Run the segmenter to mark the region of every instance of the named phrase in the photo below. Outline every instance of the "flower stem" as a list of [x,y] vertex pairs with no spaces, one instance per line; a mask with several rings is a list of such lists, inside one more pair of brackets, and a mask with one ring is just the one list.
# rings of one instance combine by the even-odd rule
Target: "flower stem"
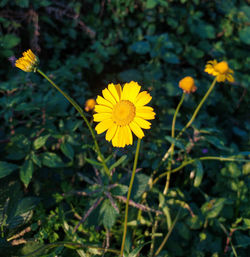
[[208,90],[197,107],[194,112],[191,118],[184,128],[180,131],[176,138],[177,139],[181,137],[181,136],[184,132],[192,123],[196,117],[203,104],[212,91],[216,83],[217,79],[217,77],[215,77],[215,78],[211,84]]
[[136,169],[139,155],[139,151],[140,147],[141,139],[138,139],[135,156],[134,162],[133,169],[130,181],[127,197],[126,204],[125,212],[124,227],[122,242],[120,254],[120,257],[124,257],[123,256],[124,249],[126,236],[127,230],[127,225],[128,215],[129,201],[131,193],[134,180],[135,174]]
[[[179,103],[175,111],[173,118],[171,132],[171,136],[173,140],[174,140],[175,134],[175,126],[177,115],[181,106],[183,102],[185,97],[185,93],[183,93]],[[174,152],[174,148],[175,144],[174,141],[171,143],[170,150],[170,158],[168,162],[168,169],[166,170],[170,171],[171,169],[173,157]],[[167,176],[165,187],[163,193],[165,195],[166,195],[169,187],[171,173],[168,173]]]
[[[189,121],[185,126],[179,133],[176,138],[176,140],[178,140],[189,126],[190,126],[196,117],[198,113],[205,101],[212,91],[216,83],[217,79],[217,77],[215,77],[214,81],[213,81],[208,90],[197,107],[196,108],[190,120]],[[168,157],[171,151],[171,146],[166,153],[165,152],[163,159],[162,157],[162,162],[164,162]]]
[[95,134],[91,126],[82,109],[69,95],[62,90],[61,90],[59,86],[58,86],[44,73],[39,69],[36,69],[37,72],[41,75],[54,87],[67,99],[78,112],[81,116],[85,122],[91,134],[94,141],[95,147],[98,155],[101,161],[105,171],[109,178],[111,176],[110,173],[110,172],[105,162],[105,160],[102,154],[101,153],[99,146],[96,139]]
[[197,158],[184,162],[178,167],[172,170],[168,171],[165,172],[161,174],[157,177],[156,177],[152,183],[153,185],[156,184],[159,179],[165,176],[169,173],[174,173],[180,170],[184,167],[190,164],[191,164],[197,160],[203,161],[206,160],[210,160],[227,161],[234,161],[247,162],[250,160],[239,159],[232,157],[234,156],[229,157],[225,157],[209,156],[204,156],[206,157],[201,157]]

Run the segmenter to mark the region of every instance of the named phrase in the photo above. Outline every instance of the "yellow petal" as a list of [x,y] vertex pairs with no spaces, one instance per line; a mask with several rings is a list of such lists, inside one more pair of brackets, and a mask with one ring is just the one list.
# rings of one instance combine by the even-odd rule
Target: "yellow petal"
[[153,108],[148,106],[138,106],[140,107],[136,107],[136,112],[142,113],[143,112],[153,112]]
[[132,81],[129,83],[125,83],[124,87],[123,88],[121,99],[124,100],[128,100],[132,102],[133,103],[134,103],[137,96],[141,88],[141,86],[139,86],[137,82]]
[[108,130],[106,134],[106,137],[105,137],[107,141],[111,141],[115,135],[115,134],[117,130],[118,125],[117,127],[117,125],[113,123],[113,124]]
[[115,99],[107,88],[103,90],[102,89],[102,93],[105,99],[112,103],[114,106],[116,104],[116,100]]
[[120,84],[116,84],[115,87],[117,91],[119,98],[120,99],[121,99],[122,89],[121,85]]
[[111,117],[111,113],[96,113],[98,114],[94,114],[93,117],[95,122],[99,122],[104,120],[112,118]]
[[95,108],[95,112],[102,113],[112,113],[113,110],[109,107],[102,105],[96,105]]
[[230,74],[227,75],[227,80],[230,82],[234,82],[234,79],[232,75]]
[[144,92],[139,93],[137,97],[136,96],[135,105],[138,106],[143,106],[150,102],[152,98],[146,91],[142,91]]
[[108,89],[115,99],[117,103],[118,101],[119,103],[120,98],[119,93],[118,93],[116,88],[114,84],[112,83],[108,85]]
[[130,128],[137,137],[141,139],[143,136],[144,138],[144,134],[141,128],[133,121],[129,124],[129,126]]
[[97,134],[101,134],[102,133],[108,129],[113,125],[113,123],[111,119],[106,119],[108,120],[104,120],[97,124],[97,127],[96,125],[95,129],[97,132]]
[[113,108],[113,104],[109,101],[100,96],[98,96],[96,100],[96,101],[98,104],[107,106]]
[[151,123],[142,118],[136,116],[134,119],[134,120],[141,128],[146,129],[150,129],[151,125]]
[[127,131],[128,141],[129,142],[126,144],[131,145],[133,144],[133,136],[130,128],[127,124],[125,127]]
[[117,130],[112,140],[112,145],[115,147],[119,147],[119,143],[118,139],[120,128],[120,126],[117,126]]

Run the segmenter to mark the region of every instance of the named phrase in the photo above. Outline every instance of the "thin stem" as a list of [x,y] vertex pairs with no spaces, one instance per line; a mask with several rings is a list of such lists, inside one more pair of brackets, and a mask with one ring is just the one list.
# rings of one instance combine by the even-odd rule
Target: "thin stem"
[[250,160],[238,159],[231,157],[223,157],[211,156],[207,156],[205,157],[201,157],[193,159],[183,163],[178,167],[172,170],[168,171],[165,172],[161,174],[157,177],[156,177],[152,183],[154,185],[160,178],[164,177],[169,173],[174,173],[180,170],[184,167],[190,164],[191,164],[197,160],[203,161],[206,160],[210,160],[227,161],[235,161],[246,162]]
[[174,227],[175,227],[175,225],[179,217],[180,213],[181,208],[180,210],[179,208],[179,210],[172,225],[167,234],[163,240],[161,244],[155,253],[154,256],[157,256],[159,254],[166,243],[172,232]]
[[215,78],[210,86],[208,90],[197,107],[194,112],[191,118],[184,128],[181,131],[176,138],[177,139],[181,137],[181,136],[184,132],[192,123],[196,117],[203,104],[212,91],[216,83],[217,79],[217,77],[215,77]]
[[[208,90],[197,107],[196,108],[190,120],[189,121],[185,126],[179,133],[176,138],[176,140],[180,138],[185,131],[192,123],[196,117],[198,113],[205,101],[212,91],[216,83],[217,79],[217,77],[215,77],[214,81],[213,81]],[[170,147],[164,155],[163,159],[162,157],[162,162],[163,162],[167,159],[169,155],[171,150],[171,145]]]
[[[183,93],[179,103],[175,111],[173,118],[171,132],[171,136],[173,140],[174,140],[175,134],[175,126],[177,115],[181,106],[183,102],[185,97],[185,93]],[[174,147],[175,145],[174,141],[171,143],[170,150],[170,158],[168,162],[168,171],[171,170],[172,163],[174,151]],[[170,179],[171,173],[168,173],[165,186],[163,193],[165,195],[166,195],[169,187],[170,181]]]
[[110,172],[105,162],[105,160],[102,154],[101,153],[99,146],[96,139],[95,134],[91,126],[82,109],[69,95],[62,90],[61,90],[59,86],[58,86],[44,73],[39,69],[35,70],[41,75],[54,87],[67,99],[78,112],[81,116],[85,122],[93,138],[97,153],[101,161],[105,171],[109,178],[111,176],[110,173]]
[[134,180],[135,174],[136,169],[139,155],[139,151],[140,147],[141,139],[138,139],[137,145],[134,162],[133,167],[133,169],[130,181],[127,197],[126,204],[125,212],[124,227],[122,243],[121,247],[120,256],[120,257],[124,257],[123,256],[124,249],[126,236],[127,230],[128,212],[129,205],[129,201],[131,193]]

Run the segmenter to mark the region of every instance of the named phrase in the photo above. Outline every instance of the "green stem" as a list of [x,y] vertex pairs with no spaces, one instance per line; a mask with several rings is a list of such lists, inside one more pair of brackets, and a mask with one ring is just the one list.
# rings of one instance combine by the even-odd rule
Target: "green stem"
[[139,155],[139,151],[140,147],[141,139],[138,139],[137,145],[134,162],[133,169],[130,181],[127,197],[126,204],[125,212],[124,227],[122,243],[121,247],[120,256],[120,257],[124,257],[123,256],[124,249],[126,236],[127,230],[128,212],[129,205],[129,201],[131,193],[134,180],[135,174],[136,169]]
[[184,167],[190,164],[191,164],[197,160],[203,161],[206,160],[210,160],[227,161],[237,161],[246,162],[250,160],[238,159],[231,157],[223,157],[211,156],[207,156],[205,157],[201,157],[194,159],[188,161],[183,163],[178,167],[172,170],[165,172],[161,174],[157,177],[156,177],[152,183],[153,185],[161,178],[165,176],[169,173],[174,173],[180,170]]
[[94,141],[95,147],[98,155],[101,161],[105,171],[108,176],[109,178],[110,176],[110,172],[105,162],[105,160],[101,152],[96,139],[95,134],[91,126],[82,109],[69,95],[62,90],[61,90],[59,86],[58,86],[44,73],[39,69],[35,70],[41,75],[54,87],[67,99],[78,112],[81,116],[85,122],[91,134]]
[[212,91],[216,83],[217,79],[217,77],[215,77],[214,81],[213,81],[208,90],[197,107],[194,112],[191,118],[184,128],[181,130],[176,138],[177,139],[181,137],[181,136],[184,132],[192,123],[196,117],[203,104]]
[[[208,90],[197,107],[196,108],[190,120],[189,121],[185,126],[179,133],[176,138],[176,140],[178,140],[189,126],[190,126],[196,117],[198,113],[205,101],[212,91],[216,83],[217,79],[217,77],[215,77],[214,81],[213,81]],[[165,153],[161,163],[165,161],[168,157],[170,153],[171,150],[171,146],[166,153]]]
[[[185,93],[183,93],[179,103],[175,111],[173,118],[171,132],[171,136],[174,141],[175,133],[175,126],[177,115],[181,106],[183,102],[185,97]],[[166,170],[170,171],[171,169],[172,162],[173,158],[174,150],[175,143],[173,141],[170,147],[170,152],[171,152],[169,161],[168,162],[168,169]],[[168,173],[165,186],[163,193],[165,195],[166,195],[169,187],[170,181],[170,179],[171,173]]]
[[175,225],[179,217],[180,213],[181,208],[180,210],[179,208],[179,210],[172,225],[167,234],[163,240],[161,244],[155,253],[154,256],[157,256],[159,254],[166,243],[172,232],[174,227],[175,227]]

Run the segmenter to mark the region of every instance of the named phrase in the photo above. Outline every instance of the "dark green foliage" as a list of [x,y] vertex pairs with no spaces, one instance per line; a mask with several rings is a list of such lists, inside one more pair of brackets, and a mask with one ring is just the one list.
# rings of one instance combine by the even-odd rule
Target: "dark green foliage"
[[[179,212],[179,217],[170,237],[158,256],[248,256],[250,244],[249,162],[222,162],[211,160],[196,160],[171,175],[170,187],[166,196],[162,194],[165,184],[165,176],[150,188],[149,180],[155,170],[154,178],[166,171],[167,163],[160,162],[171,143],[175,144],[173,168],[178,167],[182,162],[205,156],[234,156],[240,160],[249,158],[249,133],[250,129],[249,110],[250,99],[249,90],[250,8],[247,1],[225,0],[221,1],[187,0],[170,1],[160,0],[61,1],[41,0],[1,0],[0,5],[0,198],[0,252],[8,250],[11,256],[35,253],[29,256],[100,256],[103,252],[100,248],[109,244],[109,248],[119,251],[122,237],[125,203],[134,157],[135,145],[122,149],[115,149],[99,134],[97,138],[108,167],[113,171],[112,182],[107,178],[96,153],[92,138],[84,122],[69,103],[53,88],[37,74],[26,73],[13,67],[14,61],[27,49],[32,49],[40,59],[40,68],[82,107],[88,98],[95,98],[108,83],[122,83],[135,80],[153,96],[151,104],[155,109],[156,117],[142,142],[137,173],[134,182],[128,220],[129,224],[125,248],[127,256],[149,256],[153,223],[158,220],[156,235],[155,250],[159,247]],[[213,59],[226,60],[234,71],[235,83],[218,83],[199,113],[195,121],[179,140],[171,138],[171,122],[181,94],[178,83],[185,75],[194,77],[198,91],[186,97],[176,120],[176,132],[180,131],[190,118],[195,108],[213,80],[204,70],[206,62]],[[26,240],[25,244],[13,245],[14,237],[28,227],[29,231],[16,238]],[[118,256],[117,252],[107,252],[104,256]],[[91,121],[93,116],[89,112],[86,117]]]

